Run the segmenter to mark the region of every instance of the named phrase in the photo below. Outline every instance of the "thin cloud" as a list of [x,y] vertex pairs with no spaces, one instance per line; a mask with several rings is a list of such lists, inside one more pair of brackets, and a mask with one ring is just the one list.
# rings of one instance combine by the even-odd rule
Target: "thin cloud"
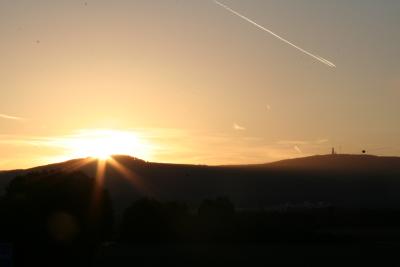
[[[280,145],[275,142],[271,143],[263,137],[251,136],[240,138],[232,134],[206,131],[190,131],[181,129],[149,128],[133,128],[126,131],[133,132],[141,140],[151,145],[150,157],[149,160],[155,162],[222,165],[231,164],[245,164],[262,163],[303,156],[310,156],[320,149],[322,145],[317,145],[315,141],[311,141],[313,145],[294,144]],[[55,162],[59,162],[82,156],[77,155],[70,148],[70,143],[77,139],[88,139],[88,129],[74,132],[66,135],[48,136],[0,135],[0,153],[2,150],[2,146],[9,146],[24,147],[24,158],[17,155],[13,157],[7,156],[11,163],[3,163],[7,165],[0,165],[0,169],[15,167],[30,167]],[[217,150],[211,148],[215,147],[221,148]],[[297,146],[300,152],[293,146]]]
[[233,129],[238,131],[242,131],[246,130],[246,128],[237,124],[238,123],[234,123],[233,125]]
[[266,107],[269,112],[271,109],[272,109],[270,105],[267,105]]
[[13,116],[5,114],[0,114],[0,118],[10,120],[12,120],[21,121],[25,119],[21,117]]

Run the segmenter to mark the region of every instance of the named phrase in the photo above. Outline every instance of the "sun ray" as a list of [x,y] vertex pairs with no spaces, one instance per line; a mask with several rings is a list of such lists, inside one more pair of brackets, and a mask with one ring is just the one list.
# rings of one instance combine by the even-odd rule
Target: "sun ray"
[[104,184],[106,170],[107,162],[106,160],[99,160],[101,159],[97,160],[97,165],[95,181],[94,197],[95,201],[101,198],[102,188],[103,190]]
[[91,158],[87,158],[83,159],[80,159],[75,162],[66,168],[65,171],[69,172],[73,172],[79,170],[85,166],[95,161],[97,159]]
[[96,173],[94,184],[94,188],[92,198],[92,204],[91,202],[92,208],[91,207],[92,217],[96,219],[99,214],[98,208],[99,204],[102,200],[103,194],[104,184],[106,172],[107,162],[107,160],[103,160],[99,159],[97,160]]
[[112,157],[111,157],[106,161],[109,162],[111,166],[125,178],[131,185],[139,190],[144,193],[149,193],[150,191],[148,187],[148,185],[145,185],[139,176],[131,170],[122,164]]

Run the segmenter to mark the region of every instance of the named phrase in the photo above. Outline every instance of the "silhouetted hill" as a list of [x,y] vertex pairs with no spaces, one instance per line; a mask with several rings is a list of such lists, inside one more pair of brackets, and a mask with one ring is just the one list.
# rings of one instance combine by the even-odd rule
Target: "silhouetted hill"
[[[126,156],[115,156],[114,161],[118,162],[119,168],[108,162],[105,168],[105,185],[108,189],[118,212],[126,208],[131,201],[143,196],[149,196],[162,200],[172,200],[192,203],[196,205],[203,199],[208,197],[227,196],[240,208],[277,208],[282,207],[289,203],[293,205],[314,204],[319,204],[350,208],[400,208],[400,157],[382,157],[363,155],[324,155],[280,161],[268,164],[229,166],[211,166],[153,163]],[[22,172],[61,170],[80,170],[91,176],[95,176],[98,169],[98,160],[79,159],[60,163],[29,169]],[[4,184],[22,171],[0,173],[0,184]]]
[[280,161],[272,163],[266,164],[263,166],[270,168],[300,170],[310,170],[319,171],[323,170],[330,171],[353,172],[381,172],[385,173],[390,172],[395,172],[400,173],[400,157],[381,157],[370,155],[355,155],[337,154],[335,155],[321,155]]

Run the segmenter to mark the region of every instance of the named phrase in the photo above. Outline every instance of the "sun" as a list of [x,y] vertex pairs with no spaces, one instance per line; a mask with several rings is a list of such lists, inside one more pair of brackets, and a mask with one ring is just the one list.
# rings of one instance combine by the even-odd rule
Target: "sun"
[[86,157],[94,157],[103,160],[107,160],[113,155],[128,155],[137,157],[145,160],[149,160],[151,148],[149,144],[143,140],[140,139],[134,132],[126,131],[121,131],[105,129],[96,129],[92,130],[82,130],[76,135],[64,141],[64,144],[69,152],[71,158]]

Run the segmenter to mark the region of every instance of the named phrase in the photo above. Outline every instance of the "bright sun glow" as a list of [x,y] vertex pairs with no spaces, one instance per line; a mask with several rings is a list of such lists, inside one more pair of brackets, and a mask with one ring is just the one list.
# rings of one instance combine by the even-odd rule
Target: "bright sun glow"
[[128,155],[137,157],[145,160],[149,160],[151,150],[149,145],[144,140],[140,140],[136,134],[132,132],[109,130],[83,130],[79,132],[80,133],[62,141],[62,145],[68,150],[69,157],[73,158],[88,157],[95,157],[101,159],[107,159],[113,155]]

